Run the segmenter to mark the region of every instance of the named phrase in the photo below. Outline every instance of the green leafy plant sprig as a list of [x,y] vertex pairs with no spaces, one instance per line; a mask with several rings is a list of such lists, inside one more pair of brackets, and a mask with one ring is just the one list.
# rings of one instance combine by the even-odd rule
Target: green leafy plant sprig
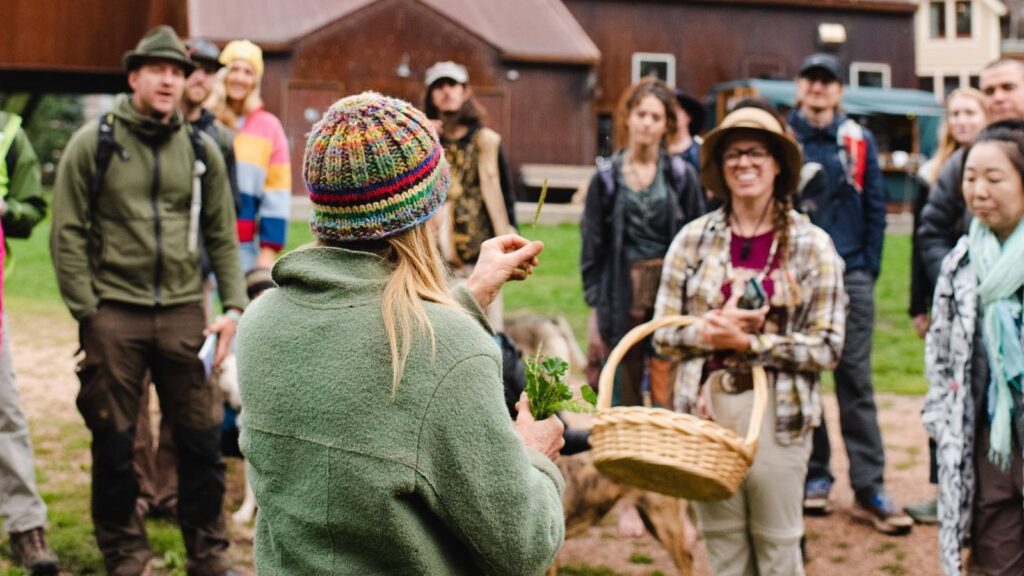
[[525,366],[527,384],[525,390],[530,403],[530,410],[535,420],[543,420],[562,410],[578,413],[596,413],[597,394],[589,385],[581,385],[582,402],[574,398],[566,378],[569,366],[564,360],[554,357],[542,357],[538,354],[532,359],[526,359]]

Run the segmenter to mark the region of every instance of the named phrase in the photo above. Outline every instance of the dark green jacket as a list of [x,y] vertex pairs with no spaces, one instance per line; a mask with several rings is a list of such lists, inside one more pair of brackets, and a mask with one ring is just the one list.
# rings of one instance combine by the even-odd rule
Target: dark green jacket
[[428,337],[416,331],[403,376],[392,397],[392,370],[381,310],[382,291],[392,267],[373,254],[321,247],[296,251],[279,259],[272,272],[279,287],[265,292],[244,315],[239,325],[237,358],[244,411],[240,444],[249,464],[249,480],[259,503],[254,549],[257,574],[310,576],[384,574],[533,576],[542,573],[553,561],[563,541],[562,476],[548,457],[526,447],[514,432],[504,401],[499,348],[482,325],[482,312],[464,289],[457,292],[466,309],[423,303],[435,333],[436,354]]
[[[42,191],[40,166],[37,156],[23,128],[18,131],[6,157],[0,160],[6,163],[9,181],[7,194],[4,200],[7,209],[2,218],[2,223],[5,236],[16,238],[28,238],[33,228],[45,215],[47,203]],[[0,111],[0,130],[6,125],[8,118],[6,113]]]
[[[139,115],[127,94],[118,96],[114,110],[114,136],[122,151],[114,155],[94,202],[95,214],[90,206],[89,187],[94,173],[99,123],[92,120],[76,132],[63,153],[59,166],[54,192],[51,250],[59,287],[68,309],[77,320],[89,315],[104,300],[147,306],[180,304],[202,300],[199,252],[190,252],[187,247],[195,152],[179,112],[167,125]],[[203,134],[207,169],[204,177],[200,233],[219,283],[223,306],[242,308],[247,304],[239,257],[234,210],[224,162],[213,140]]]

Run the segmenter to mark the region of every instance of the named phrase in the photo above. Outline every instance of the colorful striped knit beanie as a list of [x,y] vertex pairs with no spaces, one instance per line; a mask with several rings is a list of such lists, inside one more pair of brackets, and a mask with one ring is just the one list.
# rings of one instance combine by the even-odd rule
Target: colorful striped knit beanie
[[444,202],[449,185],[449,168],[437,136],[424,114],[407,102],[372,92],[366,92],[336,101],[313,128],[308,138],[303,163],[303,174],[313,207],[311,227],[314,236],[324,240],[345,241],[382,239],[414,227],[428,220]]

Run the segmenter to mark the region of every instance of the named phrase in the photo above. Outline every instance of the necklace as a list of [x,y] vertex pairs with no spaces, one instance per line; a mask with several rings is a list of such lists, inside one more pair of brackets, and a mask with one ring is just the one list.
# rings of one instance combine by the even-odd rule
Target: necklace
[[747,234],[741,225],[738,218],[737,219],[734,212],[731,216],[731,218],[741,235],[742,244],[741,245],[741,260],[745,260],[749,257],[752,246],[753,236],[760,227],[771,206],[770,200],[765,207],[751,234]]

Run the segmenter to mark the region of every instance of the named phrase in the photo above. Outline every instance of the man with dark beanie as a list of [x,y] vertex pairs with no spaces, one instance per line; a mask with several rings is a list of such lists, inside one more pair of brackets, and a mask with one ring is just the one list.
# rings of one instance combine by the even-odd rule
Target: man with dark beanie
[[[217,335],[215,366],[228,354],[242,309],[247,303],[240,266],[234,214],[224,162],[213,140],[188,126],[178,108],[187,76],[195,66],[173,29],[163,26],[151,30],[123,60],[132,93],[119,96],[111,113],[82,127],[71,139],[60,161],[54,192],[51,252],[62,298],[79,324],[80,345],[85,354],[76,371],[82,384],[76,404],[92,434],[92,515],[95,536],[110,576],[135,576],[148,572],[152,558],[137,500],[140,486],[132,469],[132,447],[144,376],[149,371],[167,415],[174,423],[173,435],[178,454],[178,516],[188,557],[188,573],[192,576],[235,575],[228,552],[229,541],[221,508],[225,489],[224,467],[219,450],[222,413],[219,394],[207,381],[206,370],[198,355],[206,335]],[[219,283],[224,314],[207,327],[202,302],[198,239],[203,241]]]

